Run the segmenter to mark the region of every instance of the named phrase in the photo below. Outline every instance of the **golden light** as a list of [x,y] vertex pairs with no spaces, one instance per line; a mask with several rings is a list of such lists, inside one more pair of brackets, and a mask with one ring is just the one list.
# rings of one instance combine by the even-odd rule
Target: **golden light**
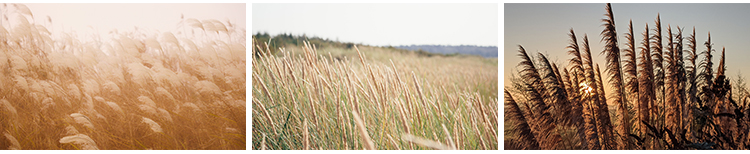
[[582,92],[585,94],[590,94],[593,90],[593,88],[589,86],[589,85],[584,82],[583,82],[579,84],[580,90]]

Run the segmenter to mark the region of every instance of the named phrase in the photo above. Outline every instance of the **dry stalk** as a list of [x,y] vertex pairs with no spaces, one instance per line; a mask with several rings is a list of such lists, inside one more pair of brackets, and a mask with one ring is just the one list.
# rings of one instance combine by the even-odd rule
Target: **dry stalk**
[[361,138],[364,143],[364,148],[367,150],[375,150],[375,148],[374,144],[367,131],[362,119],[360,117],[357,112],[352,112],[353,116],[357,126],[360,133],[360,136]]
[[270,115],[267,111],[264,105],[257,100],[257,98],[254,98],[253,101],[254,102],[259,105],[261,110],[269,123],[274,132],[274,134],[278,134],[275,128],[275,124],[274,124],[273,120]]
[[390,136],[392,135],[388,135],[389,140],[392,142],[393,146],[397,148],[397,150],[401,150],[401,149],[398,145],[396,141]]
[[304,136],[303,142],[304,140],[303,145],[305,150],[310,150],[310,143],[309,138],[310,138],[309,136],[308,123],[306,119],[304,120],[303,129],[304,127],[303,134],[303,138]]
[[403,136],[402,134],[402,139],[407,141],[431,148],[439,150],[453,150],[451,147],[446,145],[439,142],[426,139],[409,134],[404,134]]
[[456,144],[454,142],[450,133],[446,127],[445,124],[442,124],[442,127],[448,138],[449,143],[452,149],[456,149]]

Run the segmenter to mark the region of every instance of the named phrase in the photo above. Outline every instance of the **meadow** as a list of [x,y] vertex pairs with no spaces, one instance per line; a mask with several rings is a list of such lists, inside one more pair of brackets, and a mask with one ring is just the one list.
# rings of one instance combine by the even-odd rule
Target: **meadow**
[[252,68],[253,87],[252,96],[252,150],[362,150],[402,150],[455,149],[498,150],[497,59],[463,55],[453,56],[420,54],[415,52],[383,47],[354,45],[350,48],[345,47],[329,46],[319,48],[314,44],[303,42],[298,45],[290,45],[276,49],[269,48],[269,44],[274,44],[273,40],[267,42],[254,40]]
[[[732,52],[740,49],[721,48],[721,54],[715,67],[713,61],[719,50],[712,41],[710,31],[706,41],[696,40],[696,27],[683,33],[684,27],[664,26],[658,13],[653,24],[647,24],[640,35],[636,34],[631,21],[623,39],[618,39],[612,5],[606,4],[602,21],[601,41],[606,44],[600,53],[607,57],[602,69],[592,59],[592,52],[587,35],[577,35],[572,28],[568,34],[570,38],[566,51],[570,56],[567,65],[553,63],[543,54],[528,53],[523,46],[518,45],[518,57],[522,59],[519,65],[520,71],[509,75],[513,85],[505,88],[504,150],[540,149],[547,150],[574,149],[603,150],[673,150],[702,149],[745,150],[750,149],[750,121],[749,95],[742,75],[732,81],[725,73],[727,69],[725,57]],[[604,86],[609,86],[613,90],[605,94]]]
[[10,11],[3,11],[5,16],[0,27],[0,88],[0,143],[0,149],[36,150],[83,149],[118,150],[170,149],[177,150],[204,149],[234,149],[241,150],[246,148],[245,33],[244,27],[234,27],[231,22],[211,19],[184,18],[180,32],[113,31],[108,34],[114,39],[82,39],[72,33],[49,31],[44,23],[35,23],[31,11],[22,4],[4,4]]

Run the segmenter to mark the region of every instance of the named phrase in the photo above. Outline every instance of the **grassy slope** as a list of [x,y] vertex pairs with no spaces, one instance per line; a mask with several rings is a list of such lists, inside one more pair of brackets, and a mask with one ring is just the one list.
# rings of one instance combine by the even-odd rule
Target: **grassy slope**
[[[315,50],[306,50],[302,47],[288,46],[285,50],[291,53],[278,53],[274,56],[264,56],[253,59],[253,149],[293,149],[362,149],[363,145],[352,116],[354,111],[360,114],[375,145],[375,149],[430,149],[402,140],[402,134],[409,132],[413,135],[451,145],[449,139],[456,143],[458,149],[497,149],[497,59],[489,59],[473,56],[432,56],[428,57],[407,51],[376,47],[360,46],[361,55],[366,58],[362,61],[355,49],[328,47]],[[306,55],[316,55],[316,58],[307,58]],[[303,127],[306,120],[309,128]],[[304,129],[310,133],[305,136]],[[309,144],[304,143],[307,136]],[[254,50],[258,51],[258,46],[254,46]],[[371,68],[363,67],[363,63]],[[266,46],[261,46],[264,52]],[[448,131],[444,131],[443,124]],[[418,89],[415,80],[419,85]]]

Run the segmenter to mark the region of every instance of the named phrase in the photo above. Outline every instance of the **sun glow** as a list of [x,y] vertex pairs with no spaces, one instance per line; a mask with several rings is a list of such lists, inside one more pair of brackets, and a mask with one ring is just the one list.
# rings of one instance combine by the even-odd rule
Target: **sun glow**
[[580,90],[581,91],[585,93],[586,94],[590,94],[592,92],[593,88],[589,86],[589,85],[584,82],[579,84]]

